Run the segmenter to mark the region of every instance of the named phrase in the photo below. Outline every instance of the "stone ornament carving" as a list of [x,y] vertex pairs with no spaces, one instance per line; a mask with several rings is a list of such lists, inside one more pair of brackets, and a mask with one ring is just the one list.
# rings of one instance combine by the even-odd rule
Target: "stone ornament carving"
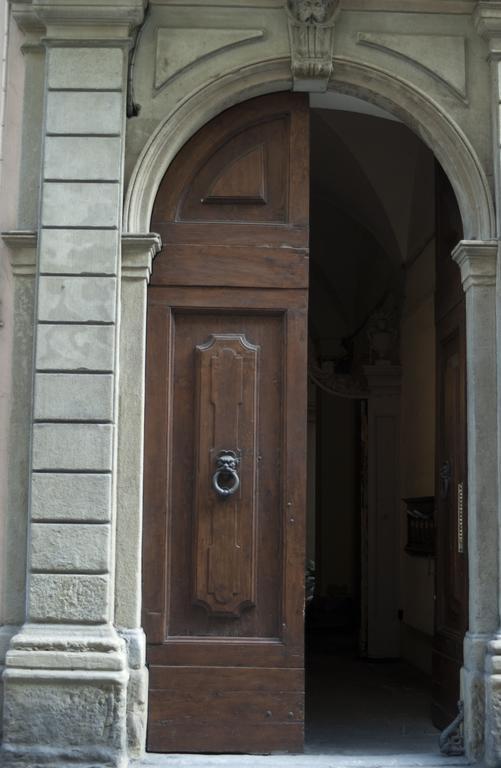
[[347,374],[337,374],[331,366],[327,367],[323,366],[317,362],[311,348],[310,347],[308,355],[308,378],[321,389],[330,394],[341,397],[353,399],[362,399],[367,398],[369,393],[367,383],[364,377]]
[[326,90],[332,70],[332,62],[335,20],[339,10],[339,0],[287,0],[288,25],[291,49],[291,64],[294,90],[301,91],[313,91],[322,92]]
[[449,726],[440,734],[439,741],[440,750],[443,755],[450,756],[459,756],[464,755],[465,751],[464,746],[463,728],[464,718],[464,704],[461,699],[458,703],[458,714]]

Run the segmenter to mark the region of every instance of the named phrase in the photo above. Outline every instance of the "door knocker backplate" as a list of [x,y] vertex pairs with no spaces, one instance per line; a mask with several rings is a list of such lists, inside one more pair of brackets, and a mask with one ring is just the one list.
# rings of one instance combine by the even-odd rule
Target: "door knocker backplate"
[[229,450],[223,450],[218,453],[216,460],[216,470],[212,478],[212,485],[217,494],[224,499],[236,493],[240,485],[240,480],[238,470],[240,459],[237,452]]

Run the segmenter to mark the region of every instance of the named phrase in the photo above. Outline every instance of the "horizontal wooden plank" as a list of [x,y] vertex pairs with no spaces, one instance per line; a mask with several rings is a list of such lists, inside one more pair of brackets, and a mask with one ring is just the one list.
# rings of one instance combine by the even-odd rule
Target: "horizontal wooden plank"
[[151,285],[169,285],[271,288],[306,288],[308,284],[308,256],[306,252],[284,248],[265,248],[219,245],[166,245],[154,260]]
[[149,671],[149,682],[150,690],[162,689],[184,691],[194,687],[198,695],[200,690],[213,688],[216,683],[218,691],[265,691],[269,692],[304,691],[304,671],[300,669],[237,667],[171,667],[151,665]]
[[268,289],[257,290],[248,288],[193,287],[170,287],[149,285],[149,305],[167,305],[174,308],[216,309],[242,311],[247,309],[259,311],[264,310],[282,312],[307,309],[308,294],[305,289],[284,290]]
[[302,723],[291,722],[281,723],[276,722],[246,723],[235,720],[229,722],[205,721],[189,722],[185,724],[177,723],[168,726],[150,721],[148,728],[147,747],[149,752],[232,753],[266,754],[277,751],[299,753],[303,752],[304,734],[304,727]]
[[309,235],[308,228],[304,226],[278,225],[269,224],[241,223],[179,222],[171,223],[152,220],[152,230],[160,235],[164,246],[175,243],[196,244],[224,243],[228,245],[255,246],[257,243],[271,247],[309,248]]
[[280,643],[270,643],[264,642],[256,644],[205,642],[201,639],[190,642],[177,642],[172,641],[159,645],[147,645],[147,658],[150,665],[169,666],[183,666],[193,664],[200,667],[205,666],[220,666],[223,660],[230,667],[245,667],[249,666],[275,668],[290,667],[294,669],[303,668],[303,658],[302,649],[296,647],[292,648]]
[[218,691],[192,690],[190,692],[167,689],[162,691],[151,691],[149,699],[149,716],[153,721],[167,726],[177,722],[183,723],[189,719],[194,724],[208,718],[208,713],[219,721],[230,721],[232,717],[238,722],[302,722],[304,718],[303,694],[287,692],[269,693],[262,691]]

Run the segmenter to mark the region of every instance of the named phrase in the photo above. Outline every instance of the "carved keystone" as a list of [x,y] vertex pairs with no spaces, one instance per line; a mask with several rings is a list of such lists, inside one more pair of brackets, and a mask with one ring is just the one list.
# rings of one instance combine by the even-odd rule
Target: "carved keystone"
[[288,25],[291,49],[291,65],[293,81],[293,89],[297,91],[310,91],[323,92],[327,90],[328,82],[332,72],[332,63],[335,20],[339,10],[339,0],[287,0]]

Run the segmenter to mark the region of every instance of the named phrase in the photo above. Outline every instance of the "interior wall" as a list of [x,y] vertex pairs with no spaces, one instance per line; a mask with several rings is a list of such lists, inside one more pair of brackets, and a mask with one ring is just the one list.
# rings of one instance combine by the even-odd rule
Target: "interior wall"
[[320,555],[320,573],[319,594],[335,599],[342,598],[356,599],[358,588],[358,562],[359,491],[358,484],[358,401],[334,396],[321,390],[317,390],[318,410],[318,440],[319,476],[317,493],[319,536],[317,551]]

